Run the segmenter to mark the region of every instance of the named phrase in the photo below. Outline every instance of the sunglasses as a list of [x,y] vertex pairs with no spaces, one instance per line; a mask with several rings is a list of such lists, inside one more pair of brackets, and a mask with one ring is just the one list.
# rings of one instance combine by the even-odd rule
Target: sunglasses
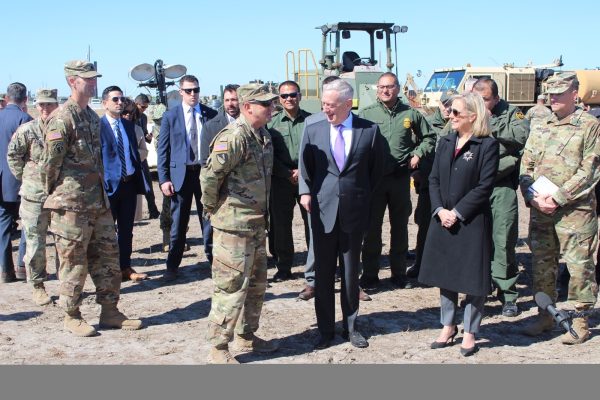
[[269,107],[274,103],[271,101],[262,101],[255,100],[248,102],[252,104],[257,104],[262,106],[265,107]]
[[297,92],[291,92],[293,93],[281,94],[280,93],[280,97],[285,100],[285,99],[292,98],[294,99],[297,98],[299,93]]
[[394,85],[377,85],[377,89],[382,90],[386,89],[389,90],[393,90],[396,86],[396,84],[392,84]]
[[124,102],[126,101],[126,97],[122,96],[116,96],[109,99],[116,104],[118,101]]
[[459,117],[461,116],[461,112],[453,108],[448,108],[447,110],[449,114],[453,115],[455,117]]
[[184,88],[180,89],[183,90],[186,94],[191,95],[192,93],[192,92],[197,94],[198,93],[200,92],[200,88],[198,87],[194,87],[196,88],[188,88],[182,89]]

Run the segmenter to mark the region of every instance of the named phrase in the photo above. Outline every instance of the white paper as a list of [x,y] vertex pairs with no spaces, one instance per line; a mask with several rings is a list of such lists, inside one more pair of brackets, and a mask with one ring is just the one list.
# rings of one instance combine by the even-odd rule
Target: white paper
[[540,176],[529,188],[528,190],[534,194],[546,194],[553,195],[560,188],[544,176]]

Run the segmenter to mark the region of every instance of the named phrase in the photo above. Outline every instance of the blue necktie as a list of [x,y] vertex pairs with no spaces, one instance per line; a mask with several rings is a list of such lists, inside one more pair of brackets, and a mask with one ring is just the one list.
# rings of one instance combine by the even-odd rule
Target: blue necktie
[[114,128],[116,135],[117,133],[118,149],[119,157],[121,164],[121,177],[126,177],[127,175],[126,163],[125,159],[124,144],[121,132],[119,126],[119,122],[118,119],[115,123]]

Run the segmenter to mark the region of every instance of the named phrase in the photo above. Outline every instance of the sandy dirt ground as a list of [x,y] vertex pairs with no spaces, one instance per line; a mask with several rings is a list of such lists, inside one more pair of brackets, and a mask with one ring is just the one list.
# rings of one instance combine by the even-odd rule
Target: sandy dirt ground
[[[486,313],[478,339],[480,350],[474,357],[464,358],[459,354],[460,332],[457,345],[439,350],[430,350],[429,345],[437,336],[439,328],[439,291],[435,288],[397,289],[389,283],[390,272],[387,257],[382,257],[380,275],[382,282],[380,289],[370,292],[373,301],[361,303],[357,327],[370,339],[368,349],[356,349],[337,335],[333,347],[320,351],[312,351],[318,336],[313,300],[303,301],[296,297],[304,286],[303,271],[306,249],[298,209],[294,221],[296,255],[293,280],[281,283],[271,283],[267,291],[258,335],[264,338],[279,340],[280,350],[270,355],[235,354],[241,363],[298,364],[410,364],[459,364],[600,363],[599,316],[591,317],[592,338],[580,346],[565,346],[560,343],[561,330],[557,327],[551,332],[535,339],[518,334],[522,326],[536,314],[537,308],[532,298],[530,252],[526,244],[528,213],[521,201],[518,254],[521,273],[518,284],[521,296],[518,302],[522,312],[517,318],[501,317],[501,304],[491,295],[486,304]],[[181,278],[175,283],[166,284],[159,279],[165,268],[166,254],[160,251],[161,233],[158,220],[143,220],[135,225],[133,265],[138,271],[149,274],[150,279],[139,283],[123,282],[119,308],[129,316],[142,318],[146,327],[140,331],[100,330],[99,335],[89,338],[77,338],[63,330],[62,323],[63,313],[57,304],[58,282],[55,277],[53,251],[48,247],[48,269],[52,274],[46,286],[54,301],[51,305],[39,307],[32,302],[30,285],[22,282],[0,285],[0,364],[206,364],[209,347],[205,337],[212,287],[210,267],[203,252],[200,227],[195,211],[188,234],[191,249],[185,253],[180,270]],[[97,327],[100,308],[95,302],[94,287],[88,277],[81,311],[87,321]],[[386,218],[384,225],[384,255],[388,251],[389,225]],[[414,247],[416,228],[410,216],[410,248]],[[341,314],[338,297],[336,328],[341,331]],[[16,238],[13,242],[15,258],[18,242]],[[161,198],[155,182],[156,199]],[[277,269],[270,267],[269,278]],[[567,305],[559,301],[558,307]]]

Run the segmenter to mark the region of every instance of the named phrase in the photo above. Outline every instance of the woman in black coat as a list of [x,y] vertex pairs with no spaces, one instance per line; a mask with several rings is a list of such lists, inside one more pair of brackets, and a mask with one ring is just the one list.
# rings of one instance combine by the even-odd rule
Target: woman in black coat
[[498,143],[492,138],[488,114],[481,96],[475,92],[453,97],[450,120],[454,132],[440,139],[429,179],[432,210],[432,217],[426,241],[419,277],[419,282],[440,288],[442,329],[436,341],[431,344],[431,348],[442,348],[452,344],[458,330],[455,320],[459,293],[467,294],[464,315],[464,335],[460,353],[468,357],[476,352],[475,335],[478,331],[483,314],[484,302],[491,289],[490,277],[492,252],[491,212],[489,199],[498,167]]

